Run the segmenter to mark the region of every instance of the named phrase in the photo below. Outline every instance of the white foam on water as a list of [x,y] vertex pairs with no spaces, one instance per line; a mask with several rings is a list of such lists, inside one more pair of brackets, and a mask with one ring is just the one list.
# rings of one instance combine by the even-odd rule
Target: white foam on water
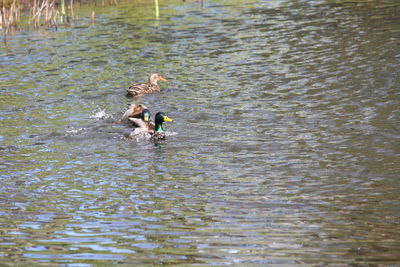
[[176,132],[165,131],[166,136],[173,136],[179,134]]
[[94,114],[89,117],[92,119],[98,119],[96,120],[104,119],[108,119],[112,117],[112,115],[107,113],[105,109],[99,109],[97,112],[96,110]]

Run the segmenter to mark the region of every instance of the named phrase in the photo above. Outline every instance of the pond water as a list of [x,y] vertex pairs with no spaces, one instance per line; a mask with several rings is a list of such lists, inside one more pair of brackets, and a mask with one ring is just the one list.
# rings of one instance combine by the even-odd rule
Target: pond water
[[[212,0],[201,2],[161,2],[157,18],[154,3],[123,3],[105,8],[93,7],[97,15],[94,25],[90,25],[91,6],[75,11],[79,17],[71,27],[36,31],[23,30],[0,45],[0,157],[0,262],[7,265],[60,265],[64,266],[117,265],[224,265],[367,266],[400,265],[400,22],[400,4],[397,0],[389,1],[229,1]],[[163,111],[175,121],[165,124],[165,129],[179,133],[160,143],[127,141],[122,138],[132,129],[115,123],[131,101],[147,105],[153,113]],[[162,91],[131,100],[124,93],[131,82],[145,81],[151,72],[159,72],[170,81],[160,83]]]

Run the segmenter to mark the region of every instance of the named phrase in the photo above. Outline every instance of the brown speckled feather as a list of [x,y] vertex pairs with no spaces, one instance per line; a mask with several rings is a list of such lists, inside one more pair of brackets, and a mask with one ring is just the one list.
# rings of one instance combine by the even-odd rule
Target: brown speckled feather
[[156,141],[158,140],[162,140],[166,138],[166,133],[164,132],[154,132],[151,136],[151,140],[155,140]]
[[141,84],[134,84],[130,86],[127,90],[127,92],[128,94],[136,97],[139,96],[146,94],[152,93],[156,91],[160,91],[160,87],[157,85],[153,85],[149,83],[145,83]]
[[160,91],[160,86],[156,83],[160,80],[164,81],[168,81],[158,73],[154,73],[149,76],[149,81],[146,83],[137,83],[130,86],[127,90],[127,94],[131,96],[137,97],[146,94],[152,93],[156,91]]

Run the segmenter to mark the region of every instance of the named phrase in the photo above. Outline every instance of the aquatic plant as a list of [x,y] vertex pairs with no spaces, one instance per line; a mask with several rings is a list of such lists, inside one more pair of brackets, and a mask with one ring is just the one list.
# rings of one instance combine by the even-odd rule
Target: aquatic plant
[[0,27],[2,28],[4,36],[8,34],[14,29],[17,29],[20,22],[21,11],[28,10],[29,14],[29,23],[36,29],[42,26],[48,28],[53,27],[57,28],[59,24],[69,23],[71,19],[74,15],[73,10],[73,0],[70,0],[70,3],[68,7],[69,13],[68,15],[66,11],[67,9],[65,1],[66,0],[1,0],[0,5]]
[[11,31],[12,27],[16,27],[20,19],[20,8],[16,0],[11,1],[3,0],[0,4],[0,26],[2,27],[3,31],[4,34],[8,34]]

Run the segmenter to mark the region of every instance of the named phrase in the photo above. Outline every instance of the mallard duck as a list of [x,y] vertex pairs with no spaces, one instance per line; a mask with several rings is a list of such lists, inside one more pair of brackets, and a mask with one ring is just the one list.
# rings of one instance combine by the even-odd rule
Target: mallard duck
[[148,132],[154,131],[155,127],[154,121],[153,123],[151,120],[151,115],[149,110],[144,108],[140,115],[140,118],[132,117],[129,118],[129,119],[136,128],[140,128],[140,130],[144,130]]
[[174,121],[168,117],[162,112],[158,112],[155,117],[155,128],[153,133],[151,137],[152,140],[156,140],[165,139],[166,135],[166,134],[163,127],[163,122],[169,122]]
[[131,122],[130,118],[136,118],[140,119],[142,115],[142,113],[147,107],[143,105],[139,104],[135,104],[133,103],[129,105],[128,110],[126,110],[121,119],[119,122],[122,124],[130,124]]
[[142,95],[151,93],[155,91],[160,91],[160,86],[156,83],[160,80],[164,81],[168,81],[167,80],[157,73],[156,73],[149,75],[149,79],[148,83],[140,83],[131,85],[127,90],[127,94],[133,96],[140,96]]
[[155,122],[154,129],[151,129],[151,123],[147,123],[146,121],[140,119],[134,118],[130,118],[130,120],[134,121],[138,126],[134,131],[130,133],[129,137],[130,139],[143,140],[158,140],[165,139],[166,135],[166,133],[164,130],[163,126],[163,122],[172,121],[174,121],[171,119],[162,112],[158,112],[155,117]]

